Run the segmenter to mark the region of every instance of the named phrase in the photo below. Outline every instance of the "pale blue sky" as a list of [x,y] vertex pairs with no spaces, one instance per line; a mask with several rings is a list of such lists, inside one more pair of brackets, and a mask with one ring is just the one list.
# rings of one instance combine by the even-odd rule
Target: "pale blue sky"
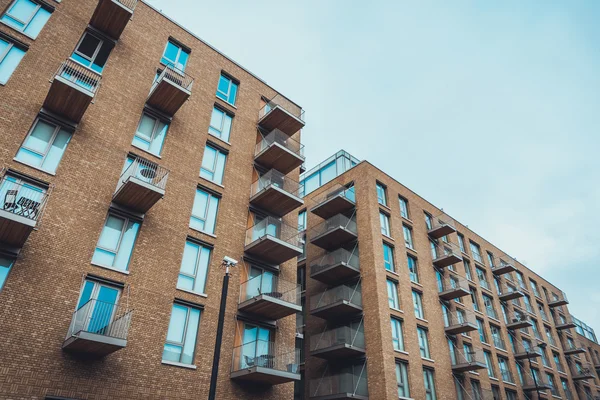
[[367,159],[566,291],[569,295],[571,312],[600,332],[600,209],[600,24],[600,1],[456,1],[352,1],[348,0],[250,1],[148,0],[155,6],[305,108],[307,125],[303,133],[309,168],[342,148],[360,159]]

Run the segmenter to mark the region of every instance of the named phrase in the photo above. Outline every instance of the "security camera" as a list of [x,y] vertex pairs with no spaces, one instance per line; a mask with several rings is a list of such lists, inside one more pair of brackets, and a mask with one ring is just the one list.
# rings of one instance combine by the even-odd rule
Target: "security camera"
[[230,257],[226,256],[223,259],[223,264],[229,267],[234,267],[237,265],[238,261]]

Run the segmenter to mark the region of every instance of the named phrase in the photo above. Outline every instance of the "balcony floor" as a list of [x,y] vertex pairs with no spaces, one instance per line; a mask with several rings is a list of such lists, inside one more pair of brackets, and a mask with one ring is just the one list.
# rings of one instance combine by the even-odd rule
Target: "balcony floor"
[[512,292],[500,294],[498,295],[500,300],[503,301],[507,301],[520,298],[524,296],[523,292],[517,290]]
[[302,249],[286,242],[282,240],[269,235],[267,235],[253,241],[253,242],[245,246],[245,252],[255,257],[272,264],[277,265],[296,257],[302,254]]
[[465,333],[473,331],[476,331],[478,328],[476,324],[465,322],[467,323],[451,325],[445,328],[445,332],[448,334],[453,335]]
[[586,352],[585,348],[581,347],[573,349],[564,349],[564,352],[563,350],[564,355],[574,355],[579,354],[586,353]]
[[239,304],[238,309],[241,311],[272,320],[277,320],[302,311],[302,307],[298,305],[269,296],[263,294],[247,300]]
[[114,39],[118,40],[127,25],[133,14],[132,11],[122,5],[118,1],[112,0],[100,0],[98,5],[90,21],[90,25],[105,33]]
[[514,330],[523,328],[527,328],[533,325],[532,324],[530,321],[517,321],[515,322],[507,323],[506,325],[507,329]]
[[541,357],[541,354],[536,352],[529,352],[531,353],[524,352],[520,352],[514,354],[515,359],[519,360],[533,358]]
[[303,205],[304,201],[300,198],[274,185],[269,185],[261,190],[250,198],[250,203],[255,206],[271,213],[279,217],[283,216]]
[[555,307],[567,305],[570,303],[567,300],[563,299],[559,300],[551,301],[547,302],[549,307]]
[[303,164],[305,158],[291,151],[279,143],[273,143],[266,148],[262,150],[259,154],[255,156],[255,162],[269,169],[274,169],[286,175]]
[[516,271],[518,270],[512,265],[507,264],[493,268],[492,269],[492,273],[497,276]]
[[364,356],[366,351],[364,348],[356,347],[346,343],[341,343],[335,345],[324,348],[313,350],[311,350],[310,355],[316,357],[329,360],[338,361],[350,358],[355,358]]
[[443,300],[450,300],[470,295],[470,292],[466,289],[458,287],[456,288],[450,288],[450,289],[439,292],[439,298]]
[[587,373],[579,374],[572,374],[573,380],[575,381],[593,379],[591,380],[595,379],[595,375],[591,372]]
[[339,393],[337,394],[333,394],[322,396],[310,396],[309,398],[313,400],[367,400],[370,398],[367,396],[357,395],[350,393]]
[[285,371],[281,371],[269,368],[254,366],[237,371],[231,372],[231,379],[250,382],[252,383],[268,385],[275,385],[287,383],[289,382],[300,381],[301,377],[300,374]]
[[339,214],[349,215],[353,212],[356,205],[353,201],[342,195],[337,195],[329,199],[323,201],[319,204],[313,207],[310,211],[314,214],[324,219],[327,219]]
[[456,232],[455,228],[449,225],[442,225],[434,228],[428,231],[428,234],[431,238],[438,239],[449,234]]
[[357,234],[353,232],[342,226],[333,227],[327,231],[317,236],[310,239],[311,243],[327,250],[334,250],[339,248],[348,243],[357,239]]
[[191,95],[191,91],[187,90],[175,82],[173,82],[165,76],[158,82],[149,95],[147,100],[147,104],[165,113],[170,116],[174,116],[175,114],[187,100]]
[[476,362],[466,363],[467,362],[463,363],[452,366],[452,370],[456,373],[460,373],[469,371],[473,371],[481,369],[485,369],[486,367],[485,363]]
[[331,285],[346,281],[359,276],[360,274],[360,270],[351,266],[344,262],[340,262],[329,266],[315,273],[311,273],[311,278],[319,281],[326,284]]
[[127,341],[126,339],[121,339],[98,334],[89,332],[83,332],[83,331],[66,339],[62,347],[65,351],[76,353],[80,353],[100,357],[105,356],[126,347]]
[[145,213],[165,195],[165,191],[142,180],[136,177],[131,176],[127,180],[115,193],[113,196],[113,201],[138,212]]
[[299,118],[291,114],[291,113],[279,106],[275,106],[265,115],[258,121],[259,126],[269,132],[275,129],[278,129],[288,135],[291,136],[304,127],[305,123]]
[[53,80],[50,88],[43,105],[44,108],[77,123],[81,121],[82,118],[94,97],[93,93],[79,85],[66,79],[61,76],[55,76]]
[[436,267],[442,268],[450,266],[462,261],[462,257],[459,256],[455,254],[448,254],[434,260],[433,263]]
[[576,328],[576,325],[573,323],[567,323],[563,324],[556,324],[556,329],[559,330],[563,330]]
[[0,210],[0,241],[11,246],[20,247],[24,245],[33,229],[35,228],[37,222],[30,219],[5,210]]
[[360,306],[353,304],[348,301],[344,300],[339,300],[337,302],[311,310],[311,315],[324,319],[330,320],[334,320],[360,314],[364,310]]

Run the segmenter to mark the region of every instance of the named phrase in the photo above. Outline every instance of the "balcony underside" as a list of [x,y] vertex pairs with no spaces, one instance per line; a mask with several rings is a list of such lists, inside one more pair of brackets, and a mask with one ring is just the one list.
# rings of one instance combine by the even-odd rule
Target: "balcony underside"
[[338,394],[333,394],[321,396],[310,396],[310,399],[315,400],[368,400],[369,398],[368,396],[356,395],[357,394],[347,393],[336,393]]
[[507,329],[514,330],[523,328],[527,328],[532,326],[532,322],[525,320],[516,320],[518,321],[511,322],[506,324]]
[[129,177],[127,181],[116,191],[113,197],[113,201],[138,212],[145,213],[165,195],[165,191],[155,186],[149,184],[135,177]]
[[260,119],[258,123],[262,128],[269,132],[275,129],[278,129],[288,135],[291,136],[304,127],[305,123],[299,118],[293,115],[279,106],[276,106]]
[[255,162],[269,169],[274,169],[284,174],[287,174],[302,165],[304,158],[286,148],[278,143],[273,143],[261,151],[255,158]]
[[517,270],[514,265],[510,264],[504,264],[493,268],[492,269],[492,273],[499,276],[508,273],[512,272]]
[[445,224],[438,226],[428,231],[428,234],[431,238],[438,239],[449,234],[456,232],[455,228],[449,225]]
[[283,216],[289,213],[304,204],[303,200],[298,197],[287,192],[273,185],[269,185],[250,198],[250,203],[254,206],[258,207],[279,217]]
[[518,352],[514,354],[515,359],[520,360],[525,359],[529,359],[534,358],[541,357],[541,354],[537,352],[533,351],[529,352]]
[[485,363],[477,362],[469,362],[471,363],[464,362],[466,363],[462,363],[454,365],[452,367],[453,372],[457,373],[461,373],[471,371],[475,371],[481,369],[485,369],[486,367]]
[[455,287],[457,288],[450,288],[439,293],[439,298],[443,300],[451,300],[457,298],[459,298],[470,295],[470,292],[466,289],[459,287]]
[[575,328],[576,326],[575,324],[571,322],[566,322],[568,323],[560,324],[556,324],[556,329],[559,330],[565,330]]
[[277,265],[296,257],[302,254],[302,249],[286,242],[282,240],[269,235],[266,235],[245,246],[245,252],[248,254],[272,264]]
[[357,239],[357,234],[349,230],[342,226],[338,226],[332,228],[321,234],[311,239],[311,243],[327,250],[334,250],[340,248],[344,245],[348,243]]
[[522,386],[523,391],[528,392],[539,390],[541,391],[545,391],[551,389],[551,388],[548,384],[543,382],[544,381],[541,381],[536,384],[538,385],[532,384],[527,384]]
[[161,111],[170,116],[174,116],[175,114],[187,100],[190,96],[191,92],[185,89],[177,83],[164,76],[155,86],[152,90],[147,100],[147,104]]
[[455,254],[448,254],[440,257],[434,260],[433,263],[436,267],[442,268],[450,266],[462,261],[462,258]]
[[125,7],[115,0],[100,0],[90,21],[90,25],[105,33],[114,39],[118,40],[127,25],[133,14],[131,10]]
[[520,298],[524,296],[524,295],[521,291],[515,290],[516,291],[500,294],[499,295],[499,299],[502,301],[507,301]]
[[[290,382],[299,381],[301,378],[300,374],[292,372],[283,371],[257,366],[253,366],[242,370],[236,371],[231,373],[231,379],[265,385],[276,385]],[[297,365],[292,365],[288,366],[290,370],[298,370]]]
[[84,354],[98,357],[102,357],[124,348],[125,348],[128,340],[124,339],[116,338],[89,332],[83,332],[83,331],[66,339],[62,346],[63,350],[70,352]]
[[329,320],[333,320],[345,318],[356,315],[360,314],[364,310],[360,306],[353,304],[348,301],[344,300],[340,300],[332,304],[321,307],[311,310],[311,315],[324,319]]
[[88,107],[94,98],[94,94],[81,86],[60,76],[55,76],[52,82],[51,86],[44,102],[43,107],[48,110],[61,116],[77,123],[80,122]]
[[578,381],[582,380],[595,379],[595,376],[593,372],[591,371],[587,371],[589,372],[575,373],[572,374],[573,380]]
[[445,333],[451,335],[455,335],[469,332],[477,330],[478,328],[476,324],[468,322],[467,322],[460,324],[456,324],[445,327]]
[[360,270],[351,266],[344,262],[339,262],[332,265],[324,267],[317,272],[311,273],[311,278],[315,279],[321,282],[326,284],[331,285],[346,281],[359,276],[360,274]]
[[324,219],[330,218],[338,214],[343,214],[348,215],[353,212],[355,207],[355,203],[342,195],[338,195],[322,202],[311,209],[312,213]]
[[549,301],[548,304],[549,307],[556,307],[563,306],[569,304],[569,302],[565,299],[558,299],[560,300]]
[[302,311],[302,307],[298,305],[276,298],[277,296],[281,297],[281,294],[275,293],[271,293],[270,297],[265,294],[254,297],[239,304],[238,309],[241,311],[249,313],[263,318],[267,318],[270,320],[277,320]]
[[341,343],[332,346],[320,349],[311,350],[311,356],[313,356],[328,360],[335,361],[341,361],[344,359],[361,357],[365,355],[365,349],[363,348],[353,346],[347,343]]
[[5,210],[0,210],[0,242],[20,248],[24,245],[33,229],[36,225],[36,222],[30,219]]
[[568,349],[564,349],[564,354],[567,355],[574,355],[579,354],[586,353],[586,352],[585,348],[581,347],[577,347],[579,348]]

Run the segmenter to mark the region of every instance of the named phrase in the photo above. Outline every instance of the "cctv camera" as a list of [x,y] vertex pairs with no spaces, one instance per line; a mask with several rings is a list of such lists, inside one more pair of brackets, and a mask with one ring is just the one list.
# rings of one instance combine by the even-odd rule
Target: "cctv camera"
[[232,266],[232,267],[237,265],[238,261],[230,257],[226,256],[223,259],[223,264],[227,265],[228,266]]

